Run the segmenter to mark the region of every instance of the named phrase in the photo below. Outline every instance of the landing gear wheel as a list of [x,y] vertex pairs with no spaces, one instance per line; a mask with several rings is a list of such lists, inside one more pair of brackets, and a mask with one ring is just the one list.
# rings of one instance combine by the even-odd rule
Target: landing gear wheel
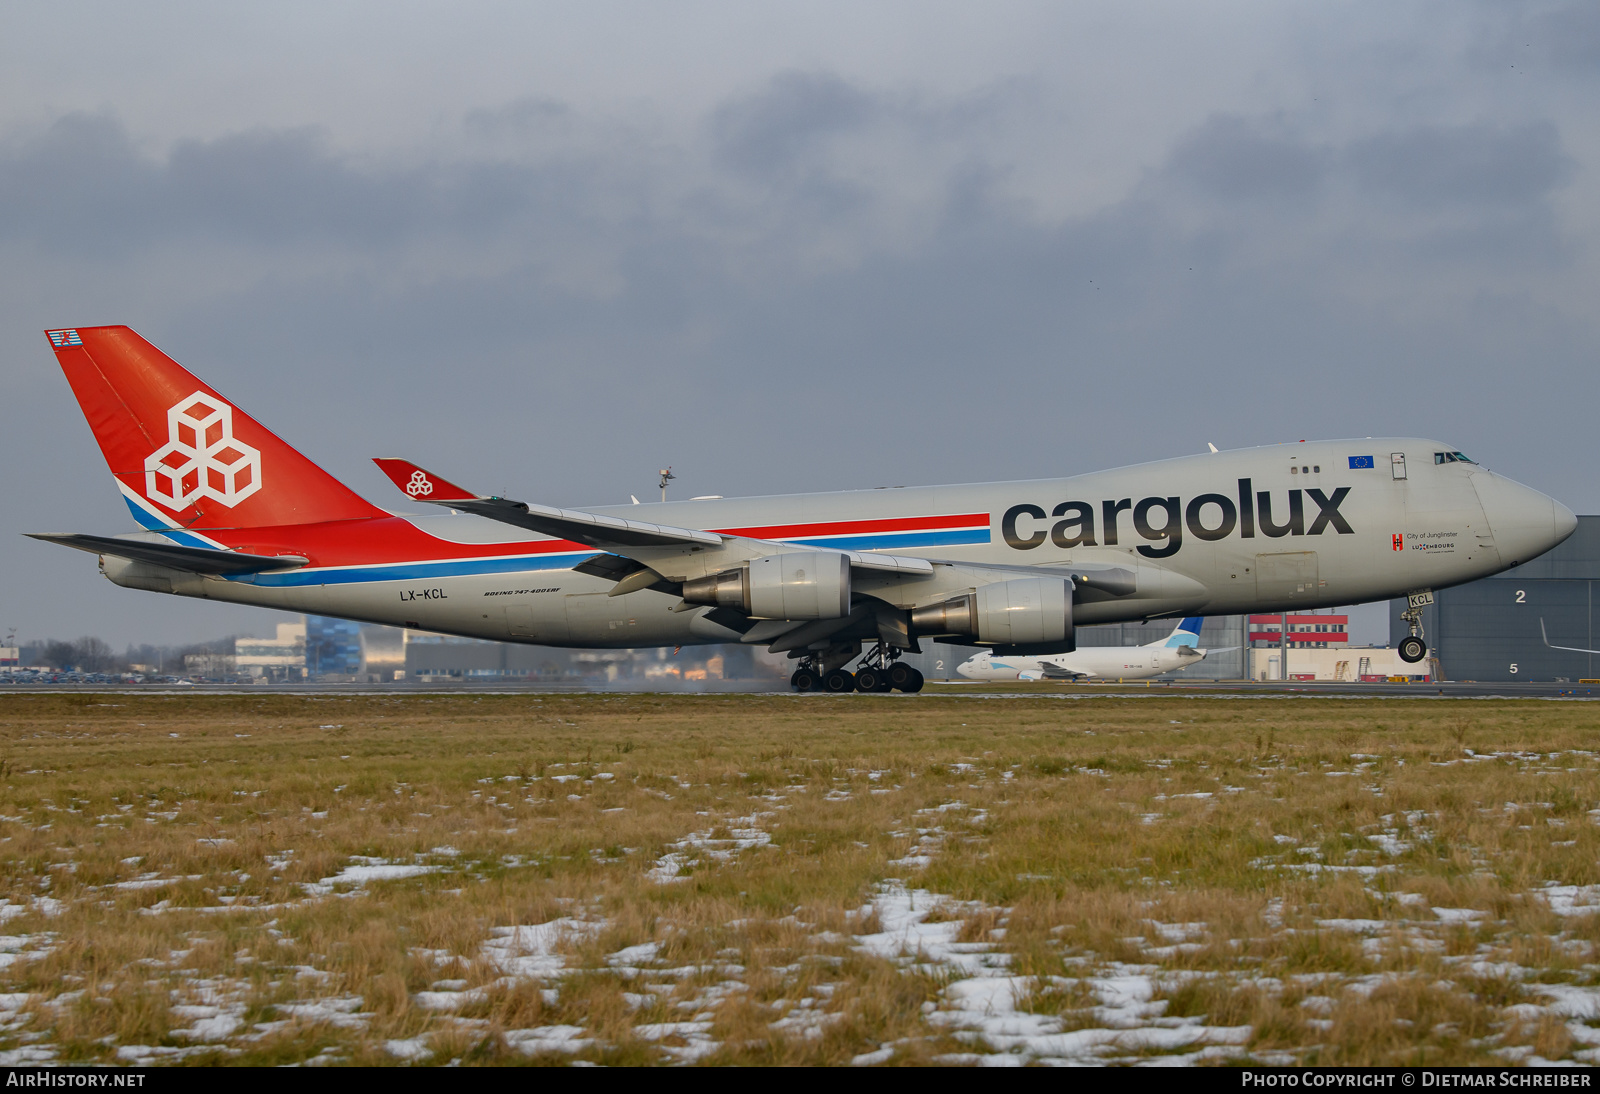
[[796,692],[807,692],[819,690],[823,682],[818,673],[810,669],[802,668],[795,671],[790,678],[790,685]]
[[1416,636],[1410,636],[1401,640],[1398,646],[1398,654],[1403,661],[1414,664],[1421,661],[1426,656],[1427,650],[1426,646],[1422,639]]
[[857,690],[864,693],[884,690],[880,685],[887,687],[887,682],[881,670],[871,667],[864,667],[855,674],[855,685]]
[[911,666],[897,662],[889,668],[888,676],[891,686],[905,693],[915,693],[922,689],[924,682],[923,673]]
[[826,674],[823,678],[823,688],[830,693],[843,693],[855,690],[856,684],[855,675],[843,669],[837,669]]

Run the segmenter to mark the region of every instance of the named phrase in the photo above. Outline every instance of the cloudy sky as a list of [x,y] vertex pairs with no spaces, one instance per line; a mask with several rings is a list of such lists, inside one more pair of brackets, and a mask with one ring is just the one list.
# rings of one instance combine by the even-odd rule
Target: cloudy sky
[[129,521],[40,330],[48,326],[128,323],[374,501],[397,503],[367,457],[401,453],[482,488],[558,505],[609,504],[651,491],[655,468],[674,465],[684,494],[735,494],[1060,475],[1218,447],[1399,432],[1431,434],[1585,512],[1600,512],[1592,455],[1600,344],[1600,6],[1592,3],[1010,3],[338,4],[78,3],[0,4],[0,412],[9,468],[0,550],[0,625],[27,635],[173,641],[265,628],[269,614],[119,590],[95,575],[92,558],[20,538],[21,531],[122,531]]

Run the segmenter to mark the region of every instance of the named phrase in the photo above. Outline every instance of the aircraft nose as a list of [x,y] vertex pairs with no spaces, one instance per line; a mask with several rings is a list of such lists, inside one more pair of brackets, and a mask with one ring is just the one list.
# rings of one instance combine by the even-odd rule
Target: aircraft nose
[[1577,515],[1568,507],[1557,501],[1553,501],[1555,533],[1558,544],[1573,534],[1577,527]]
[[1576,530],[1577,518],[1571,509],[1543,493],[1492,472],[1482,472],[1473,474],[1473,483],[1493,535],[1495,546],[1505,564],[1524,563],[1560,544]]
[[959,664],[956,668],[957,673],[963,677],[972,678],[971,661]]

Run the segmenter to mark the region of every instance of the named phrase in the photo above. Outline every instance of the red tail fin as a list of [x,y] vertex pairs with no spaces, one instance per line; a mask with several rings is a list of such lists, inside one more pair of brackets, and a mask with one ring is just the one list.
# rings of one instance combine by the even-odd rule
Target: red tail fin
[[141,523],[200,529],[288,525],[387,515],[350,490],[125,326],[47,331],[51,344],[124,496]]

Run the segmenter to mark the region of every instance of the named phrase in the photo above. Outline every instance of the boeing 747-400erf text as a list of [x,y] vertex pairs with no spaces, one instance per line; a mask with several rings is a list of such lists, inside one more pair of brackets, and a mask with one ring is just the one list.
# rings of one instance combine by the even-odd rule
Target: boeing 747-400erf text
[[[799,689],[917,690],[922,677],[898,656],[929,636],[990,649],[1002,656],[1070,653],[1076,624],[1312,608],[1407,596],[1480,578],[1534,558],[1571,535],[1577,519],[1563,504],[1474,464],[1449,445],[1414,437],[1305,442],[1176,458],[1089,474],[1012,482],[851,491],[565,510],[475,494],[402,459],[377,461],[409,500],[455,511],[431,516],[390,513],[353,492],[125,326],[50,330],[47,335],[141,532],[121,535],[41,534],[36,537],[94,553],[109,580],[128,588],[242,603],[488,639],[558,646],[612,648],[754,642],[799,661],[791,682]],[[1426,646],[1414,636],[1401,655],[1420,661]]]

